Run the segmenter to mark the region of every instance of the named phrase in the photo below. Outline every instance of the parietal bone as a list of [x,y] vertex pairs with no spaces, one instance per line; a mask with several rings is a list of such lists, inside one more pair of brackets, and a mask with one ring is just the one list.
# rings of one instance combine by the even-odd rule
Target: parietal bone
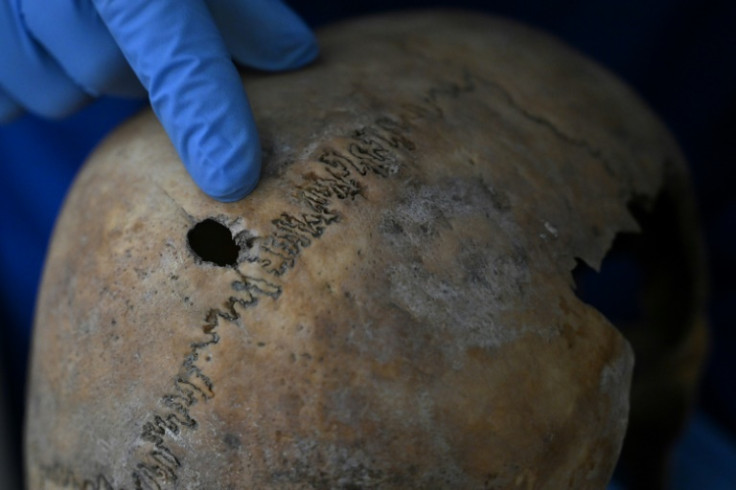
[[[261,489],[354,488],[377,489],[605,488],[616,463],[626,428],[633,357],[628,341],[596,310],[575,297],[571,272],[578,258],[597,268],[617,234],[639,228],[626,206],[633,197],[652,201],[669,180],[686,180],[683,157],[664,127],[630,90],[602,68],[548,36],[512,22],[473,13],[442,11],[393,14],[346,22],[320,32],[321,58],[306,70],[274,75],[245,73],[244,82],[260,131],[265,163],[259,188],[241,202],[226,204],[213,201],[194,186],[155,117],[148,110],[120,127],[98,147],[77,178],[54,230],[37,307],[26,428],[26,472],[30,489]],[[201,238],[192,238],[196,225],[206,223]]]

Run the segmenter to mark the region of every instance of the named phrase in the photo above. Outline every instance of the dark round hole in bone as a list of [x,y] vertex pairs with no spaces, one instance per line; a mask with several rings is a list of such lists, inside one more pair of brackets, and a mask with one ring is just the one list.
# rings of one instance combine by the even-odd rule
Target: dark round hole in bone
[[208,218],[198,223],[188,232],[187,239],[190,247],[197,257],[204,261],[213,263],[219,266],[232,266],[236,264],[237,259],[240,248],[235,242],[231,232],[227,227],[215,220]]

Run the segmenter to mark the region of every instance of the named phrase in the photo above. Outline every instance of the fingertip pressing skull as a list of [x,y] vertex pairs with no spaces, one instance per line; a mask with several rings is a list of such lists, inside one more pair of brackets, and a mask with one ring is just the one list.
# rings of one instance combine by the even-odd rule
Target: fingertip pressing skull
[[612,473],[626,429],[633,358],[629,344],[601,313],[575,297],[571,272],[579,259],[597,268],[617,234],[639,227],[626,206],[635,195],[650,203],[669,181],[686,179],[680,154],[665,130],[630,91],[597,66],[545,36],[514,23],[468,13],[416,12],[364,19],[329,28],[320,35],[324,59],[310,68],[280,76],[250,75],[246,85],[261,132],[266,159],[262,182],[253,194],[239,203],[215,203],[191,183],[152,113],[133,118],[100,146],[79,175],[56,227],[38,303],[26,435],[29,488],[446,488],[603,488]]

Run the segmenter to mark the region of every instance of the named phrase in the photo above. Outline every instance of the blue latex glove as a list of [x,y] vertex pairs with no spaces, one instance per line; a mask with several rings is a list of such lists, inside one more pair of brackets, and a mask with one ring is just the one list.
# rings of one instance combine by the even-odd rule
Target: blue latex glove
[[135,96],[148,94],[151,104],[193,179],[209,195],[221,201],[235,201],[247,195],[256,186],[260,171],[260,149],[253,117],[236,68],[232,61],[261,70],[280,70],[297,68],[313,60],[318,52],[317,42],[310,30],[294,12],[278,0],[1,0],[0,5],[0,120],[7,120],[24,110],[46,117],[62,117],[78,109],[93,97],[101,95]]

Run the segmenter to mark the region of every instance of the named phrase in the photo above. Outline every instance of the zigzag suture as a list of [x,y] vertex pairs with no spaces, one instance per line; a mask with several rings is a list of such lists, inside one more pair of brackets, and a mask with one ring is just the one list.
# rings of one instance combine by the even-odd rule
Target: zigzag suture
[[[264,296],[278,301],[282,292],[280,278],[293,268],[302,251],[322,236],[326,228],[340,221],[342,217],[332,206],[335,200],[352,199],[361,194],[365,180],[370,175],[389,179],[401,166],[411,164],[415,144],[409,137],[417,122],[443,118],[443,111],[439,103],[441,99],[456,99],[465,94],[475,92],[479,85],[499,93],[501,99],[534,123],[543,126],[568,143],[590,149],[587,143],[564,134],[545,119],[530,113],[518,105],[509,92],[497,83],[478,76],[464,69],[460,81],[439,83],[419,98],[419,102],[402,104],[396,116],[383,116],[374,120],[373,124],[354,131],[343,148],[328,147],[321,152],[316,160],[324,172],[296,189],[296,197],[304,208],[298,217],[285,212],[271,221],[275,231],[261,240],[261,254],[246,261],[258,264],[270,280],[244,275],[235,265],[239,279],[231,284],[232,293],[220,308],[214,306],[205,314],[203,330],[204,340],[193,343],[181,364],[170,391],[160,398],[160,408],[152,412],[143,424],[140,435],[139,459],[131,475],[133,490],[162,490],[177,481],[184,460],[172,447],[172,440],[184,431],[196,430],[199,423],[191,416],[190,409],[195,403],[205,403],[215,396],[215,385],[198,363],[202,352],[220,341],[218,330],[223,322],[234,324],[242,318],[237,308],[246,309],[255,307]],[[107,476],[99,473],[94,479],[78,479],[72,470],[58,463],[41,468],[44,478],[61,486],[89,490],[116,490]]]

